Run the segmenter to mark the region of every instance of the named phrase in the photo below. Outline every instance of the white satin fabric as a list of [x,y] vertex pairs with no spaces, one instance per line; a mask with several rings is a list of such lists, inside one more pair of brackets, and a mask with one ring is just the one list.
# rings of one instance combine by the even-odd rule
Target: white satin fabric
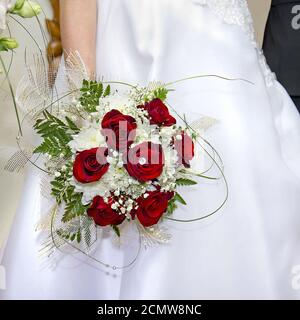
[[[229,199],[224,209],[215,216],[205,221],[189,224],[167,223],[173,241],[169,244],[143,250],[135,263],[130,269],[122,271],[110,271],[79,255],[65,257],[58,262],[54,270],[42,266],[38,253],[40,243],[34,228],[42,201],[36,174],[29,175],[3,263],[7,271],[7,290],[0,293],[3,298],[98,299],[260,299],[295,299],[300,297],[300,292],[292,288],[294,266],[300,265],[300,181],[300,118],[295,107],[284,89],[277,81],[267,81],[257,50],[240,25],[227,23],[208,6],[202,6],[203,0],[99,0],[98,40],[97,47],[97,70],[100,78],[145,84],[153,80],[170,81],[198,74],[213,74],[252,81],[254,85],[241,81],[227,81],[214,78],[189,81],[175,86],[176,91],[170,93],[170,101],[179,114],[185,114],[189,122],[205,115],[216,118],[220,123],[210,132],[209,140],[220,153],[223,159],[230,192]],[[175,217],[197,217],[204,209],[216,207],[224,192],[222,185],[203,181],[201,185],[181,192],[188,203],[187,207],[182,207],[176,212]],[[98,252],[103,259],[113,264],[130,260],[133,250],[129,246],[122,251],[112,246],[108,238],[102,241]],[[229,1],[233,4],[246,1]]]

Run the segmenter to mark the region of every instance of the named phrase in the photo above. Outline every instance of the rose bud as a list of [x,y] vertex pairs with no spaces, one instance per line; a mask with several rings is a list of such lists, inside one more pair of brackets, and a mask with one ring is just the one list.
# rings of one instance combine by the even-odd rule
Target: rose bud
[[16,40],[12,38],[9,38],[5,37],[0,39],[0,51],[5,51],[12,50],[18,47],[18,44]]
[[10,11],[10,13],[18,15],[24,18],[31,18],[41,13],[42,9],[40,5],[37,2],[28,0],[18,0],[15,5]]
[[171,116],[167,107],[160,99],[157,98],[147,103],[143,106],[139,106],[144,109],[148,112],[150,119],[150,124],[152,125],[165,126],[171,126],[175,124],[176,124],[176,119],[172,116]]

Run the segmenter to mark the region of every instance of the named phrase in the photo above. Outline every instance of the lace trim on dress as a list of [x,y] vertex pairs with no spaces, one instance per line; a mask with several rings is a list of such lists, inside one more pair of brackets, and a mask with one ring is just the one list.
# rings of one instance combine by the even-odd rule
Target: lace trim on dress
[[276,78],[275,74],[270,69],[266,61],[265,57],[256,40],[255,35],[253,23],[253,19],[249,9],[248,4],[246,0],[192,0],[193,2],[204,6],[208,6],[212,11],[212,12],[228,24],[233,24],[239,26],[246,34],[257,51],[260,65],[265,78],[266,84],[268,86],[272,86]]

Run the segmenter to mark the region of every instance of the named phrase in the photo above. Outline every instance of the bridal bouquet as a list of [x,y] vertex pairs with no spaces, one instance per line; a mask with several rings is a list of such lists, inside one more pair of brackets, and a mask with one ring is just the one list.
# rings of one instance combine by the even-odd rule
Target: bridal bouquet
[[60,236],[66,239],[81,242],[81,227],[75,228],[71,221],[81,216],[91,220],[99,227],[111,226],[117,235],[121,236],[119,226],[125,221],[138,224],[144,228],[152,227],[174,212],[178,203],[187,204],[177,191],[177,186],[197,184],[191,179],[190,162],[194,156],[195,134],[187,127],[178,126],[174,117],[165,103],[169,90],[163,86],[157,86],[153,89],[137,87],[125,93],[111,92],[111,87],[100,82],[84,80],[80,92],[79,98],[72,103],[67,112],[58,112],[56,116],[45,110],[33,127],[42,138],[42,142],[33,152],[47,155],[46,167],[51,180],[52,193],[58,206],[63,207],[63,213],[61,220],[66,226],[58,231]]
[[[129,242],[140,246],[134,259],[120,268],[127,268],[137,259],[142,243],[147,247],[168,242],[171,237],[163,221],[184,222],[194,222],[208,218],[220,210],[227,201],[228,190],[221,159],[217,150],[201,135],[218,121],[212,118],[201,116],[190,123],[171,106],[168,96],[176,94],[174,87],[178,83],[204,77],[204,75],[190,77],[167,83],[152,82],[145,86],[118,81],[98,81],[90,80],[85,66],[79,54],[75,53],[69,56],[57,77],[56,86],[50,87],[48,80],[51,75],[42,57],[34,56],[34,66],[28,68],[28,72],[21,80],[17,90],[15,99],[22,112],[21,128],[27,123],[39,136],[39,145],[20,130],[16,140],[20,150],[10,158],[6,166],[8,171],[20,171],[28,162],[41,172],[41,193],[47,200],[47,205],[37,224],[37,229],[46,235],[42,250],[48,257],[59,251],[70,249],[80,252],[101,264],[107,266],[111,266],[91,254],[99,240],[111,236],[114,243],[121,245]],[[175,211],[189,205],[181,194],[184,186],[192,191],[200,179],[223,180],[225,187],[225,198],[217,208],[186,214],[182,212],[174,215]],[[138,242],[131,240],[137,236]]]

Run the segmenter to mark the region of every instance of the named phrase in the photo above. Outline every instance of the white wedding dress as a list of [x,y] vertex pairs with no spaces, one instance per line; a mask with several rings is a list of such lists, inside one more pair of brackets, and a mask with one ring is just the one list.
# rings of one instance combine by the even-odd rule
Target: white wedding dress
[[[190,122],[204,115],[215,118],[220,122],[210,131],[209,140],[222,156],[229,187],[229,198],[225,207],[216,215],[204,221],[187,224],[167,222],[168,229],[172,236],[171,243],[142,250],[133,266],[120,271],[107,268],[80,254],[68,255],[58,261],[53,269],[43,265],[46,260],[39,257],[40,240],[35,228],[43,201],[37,172],[28,175],[22,199],[6,249],[3,263],[7,274],[7,290],[0,292],[3,299],[170,299],[300,299],[300,291],[293,287],[293,271],[300,262],[300,118],[294,105],[286,92],[269,69],[254,39],[252,20],[245,0],[98,0],[97,71],[100,78],[145,84],[152,80],[171,81],[190,76],[202,74],[213,74],[233,78],[242,78],[253,82],[223,80],[216,78],[206,78],[185,82],[175,87],[176,91],[170,94],[170,99],[177,112],[185,115]],[[217,206],[218,192],[214,194],[214,184],[205,184],[198,187],[181,191],[188,203],[187,208],[181,208],[174,214],[178,217],[196,217],[208,203],[212,207]],[[101,240],[100,248],[102,260],[114,265],[115,261],[129,261],[133,255],[129,248],[122,250],[111,244],[109,238]]]

